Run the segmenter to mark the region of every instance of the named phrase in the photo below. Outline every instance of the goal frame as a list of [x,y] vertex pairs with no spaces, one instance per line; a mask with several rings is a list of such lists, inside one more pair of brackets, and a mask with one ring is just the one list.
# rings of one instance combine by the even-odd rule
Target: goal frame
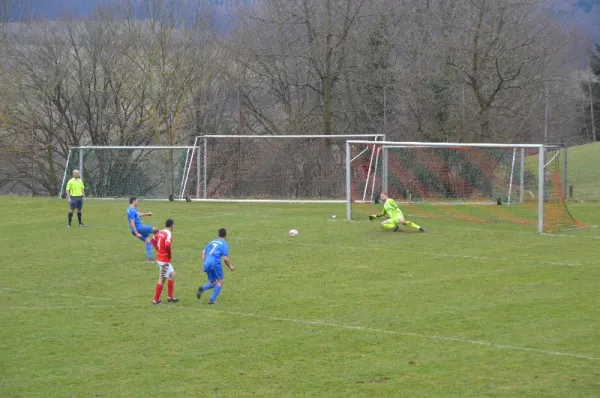
[[[71,154],[75,151],[79,151],[79,161],[78,168],[82,181],[84,178],[85,171],[83,165],[84,151],[89,150],[187,150],[185,163],[181,181],[179,184],[180,191],[178,195],[178,199],[183,199],[185,195],[185,183],[187,180],[187,172],[193,159],[196,147],[192,146],[162,146],[157,146],[80,146],[70,147],[65,164],[61,186],[59,193],[59,198],[61,197],[65,189],[65,184],[67,180],[68,170]],[[121,198],[92,198],[95,199],[123,199]],[[148,200],[165,200],[163,199],[145,199]]]
[[[351,146],[356,144],[365,145],[381,146],[383,149],[382,158],[383,162],[382,173],[382,189],[387,191],[388,179],[387,164],[388,160],[387,153],[387,149],[392,148],[455,148],[459,147],[468,148],[496,148],[521,149],[521,154],[527,149],[537,149],[538,151],[538,216],[538,233],[544,233],[544,204],[545,180],[544,176],[546,164],[545,161],[545,153],[546,149],[560,149],[564,147],[560,145],[528,144],[517,144],[475,143],[430,142],[398,141],[376,141],[354,140],[346,140],[346,220],[352,221],[352,197],[351,186],[352,182],[351,155]],[[521,174],[525,168],[521,166]],[[522,163],[524,158],[521,155]],[[520,196],[522,199],[522,192]]]
[[[195,149],[191,159],[196,159],[196,192],[194,201],[211,202],[250,203],[320,203],[341,204],[346,203],[346,199],[252,199],[208,198],[208,159],[210,155],[208,147],[208,139],[265,139],[269,140],[284,139],[347,139],[359,141],[363,139],[367,142],[374,142],[379,144],[385,141],[385,134],[358,134],[326,135],[320,135],[208,135],[196,136],[193,147]],[[182,193],[185,191],[192,166],[192,161],[190,161],[184,179]]]

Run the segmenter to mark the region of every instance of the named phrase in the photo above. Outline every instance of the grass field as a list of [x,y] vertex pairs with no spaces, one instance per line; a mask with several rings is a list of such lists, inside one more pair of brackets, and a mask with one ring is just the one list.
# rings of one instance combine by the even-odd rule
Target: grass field
[[[342,205],[247,205],[141,202],[140,211],[155,211],[154,224],[175,218],[174,263],[178,276],[175,291],[181,302],[152,307],[151,301],[158,273],[156,265],[144,261],[144,245],[128,234],[124,202],[86,201],[84,228],[66,229],[66,201],[55,199],[2,198],[4,297],[1,348],[1,396],[219,396],[230,397],[257,396],[478,396],[600,396],[600,264],[599,257],[600,231],[596,228],[546,237],[519,225],[496,225],[450,220],[421,220],[428,233],[382,233],[374,222],[329,221],[332,214],[342,218]],[[222,225],[230,231],[231,257],[238,270],[226,274],[224,287],[216,306],[207,306],[207,296],[197,301],[195,291],[205,280],[199,264],[200,251]],[[576,218],[588,225],[600,224],[600,205],[572,205]],[[286,236],[291,227],[301,231],[297,239]]]

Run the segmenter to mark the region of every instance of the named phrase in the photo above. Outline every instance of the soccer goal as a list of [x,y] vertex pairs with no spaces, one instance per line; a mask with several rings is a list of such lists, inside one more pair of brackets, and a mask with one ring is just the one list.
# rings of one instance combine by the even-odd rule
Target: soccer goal
[[[282,202],[291,203],[345,203],[345,175],[346,141],[350,139],[376,142],[383,141],[385,136],[381,134],[358,134],[356,135],[208,135],[197,137],[194,147],[197,147],[196,161],[189,163],[184,180],[184,190],[187,195],[203,201],[259,202],[272,203]],[[372,158],[371,169],[376,169],[375,160]],[[363,145],[363,150],[368,151],[368,145]]]
[[[552,232],[581,226],[571,215],[565,202],[566,174],[561,173],[561,163],[567,158],[561,146],[551,145],[483,144],[367,141],[349,140],[346,144],[346,186],[347,220],[361,218],[376,211],[374,207],[379,192],[385,191],[403,205],[404,210],[417,216],[432,218],[455,218],[477,222],[516,223],[536,227],[539,232]],[[372,158],[381,159],[373,169],[369,167]],[[371,195],[365,190],[365,186],[373,187]]]
[[70,172],[74,169],[79,169],[86,186],[86,195],[93,198],[112,199],[134,196],[152,199],[183,198],[186,173],[196,153],[194,146],[87,146],[71,148],[67,158],[61,186],[61,196],[64,191]]

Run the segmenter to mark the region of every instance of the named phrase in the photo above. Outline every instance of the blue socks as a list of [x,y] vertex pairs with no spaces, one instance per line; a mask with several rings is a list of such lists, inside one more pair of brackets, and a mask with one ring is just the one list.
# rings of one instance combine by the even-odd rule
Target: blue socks
[[221,286],[217,285],[214,288],[213,292],[211,296],[210,300],[214,302],[219,294],[221,290]]
[[212,289],[214,286],[210,283],[208,283],[203,286],[202,285],[202,290],[205,291]]
[[146,251],[147,257],[148,260],[152,259],[152,243],[148,242],[145,243],[146,247]]

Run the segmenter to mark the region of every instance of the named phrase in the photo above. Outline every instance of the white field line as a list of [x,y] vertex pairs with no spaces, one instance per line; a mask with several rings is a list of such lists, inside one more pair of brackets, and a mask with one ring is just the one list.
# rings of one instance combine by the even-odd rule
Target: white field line
[[[498,344],[480,340],[473,340],[461,338],[436,335],[423,334],[411,332],[388,330],[359,326],[346,325],[320,321],[263,315],[251,313],[241,313],[215,309],[214,311],[228,315],[282,322],[287,322],[311,326],[318,326],[364,332],[376,333],[409,337],[420,339],[468,344],[488,347],[498,349],[532,352],[555,356],[571,357],[596,361],[600,360],[600,357],[596,357],[582,354],[540,349],[527,347]],[[183,306],[179,305],[180,308],[204,311],[208,311],[201,308]]]
[[558,237],[568,237],[580,239],[600,239],[600,236],[580,235],[581,231],[585,231],[587,229],[593,229],[598,227],[594,225],[581,230],[573,230],[573,234],[555,233],[545,233],[541,234],[536,231],[522,231],[506,229],[491,227],[488,229],[483,228],[467,227],[459,226],[461,227],[443,226],[435,226],[435,229],[439,229],[441,230],[445,229],[462,230],[472,231],[483,232],[490,234],[501,233],[511,234],[528,235],[533,237],[543,235],[541,236]]
[[575,235],[557,234],[544,234],[546,235],[554,237],[563,237],[581,239],[600,239],[600,236],[592,236],[582,235],[584,236],[579,235]]
[[[467,227],[461,227],[458,229],[464,230],[484,232],[489,234],[500,233],[517,234],[522,235],[539,236],[565,237],[583,239],[600,239],[600,236],[594,236],[578,235],[576,230],[573,235],[561,234],[540,234],[536,231],[523,231],[495,228],[492,227],[487,229],[483,228]],[[186,215],[186,219],[205,219],[227,217],[239,217],[239,213],[219,213],[221,214],[198,215]],[[102,229],[114,229],[115,226],[90,225],[85,228]],[[244,214],[244,218],[254,218],[265,219],[265,215],[260,215]],[[411,214],[405,214],[408,216],[424,219],[439,219]],[[334,221],[347,222],[344,218],[340,218],[333,220],[327,217],[324,221]],[[436,226],[435,229],[454,229],[457,227],[445,226]],[[146,220],[157,219],[161,220],[156,214],[155,216],[146,218]],[[597,228],[597,226],[588,226],[588,229]],[[146,222],[150,225],[155,224],[149,221]],[[162,220],[158,224],[162,225]]]
[[[536,260],[524,258],[511,258],[473,255],[463,254],[444,253],[434,252],[422,252],[410,250],[411,255],[418,255],[430,257],[447,258],[462,258],[488,261],[493,260],[498,260],[506,262],[521,263],[543,264],[547,265],[569,267],[576,267],[582,265],[581,263],[576,263],[556,262],[541,260]],[[338,248],[350,251],[363,251],[368,250],[367,248],[350,245],[342,245],[332,242],[331,244]],[[299,237],[294,239],[298,239],[292,243],[296,245],[302,245],[310,247],[323,247],[325,243],[302,242]],[[231,239],[232,241],[241,240],[253,241],[258,243],[262,242],[260,240],[236,237]],[[284,245],[293,244],[288,241],[270,239],[269,242],[276,242]]]
[[[578,234],[582,231],[574,230],[572,235],[559,233],[547,234],[541,234],[536,231],[522,231],[506,229],[491,227],[487,229],[486,228],[466,227],[439,226],[434,226],[434,228],[442,230],[446,229],[462,230],[484,232],[488,234],[494,234],[498,233],[509,234],[527,235],[532,237],[539,236],[564,237],[569,237],[581,239],[600,239],[600,236],[591,236]],[[186,216],[186,219],[199,219],[223,217],[233,217],[231,216],[239,217],[239,214],[231,213],[223,213],[225,214],[197,215]],[[243,218],[254,218],[265,219],[264,215],[251,215],[245,214]],[[326,218],[325,221],[330,222],[348,222],[347,220],[338,218],[334,219]],[[597,226],[589,226],[587,229],[597,228]],[[415,215],[414,218],[425,218]]]
[[40,306],[36,307],[34,306],[30,307],[22,306],[0,307],[0,312],[30,311],[45,311],[68,310],[79,310],[83,308],[87,309],[92,308],[92,309],[109,308],[115,308],[111,305],[85,305],[85,307],[81,306]]
[[[359,326],[339,324],[315,320],[307,320],[294,318],[270,316],[251,313],[244,313],[213,309],[208,310],[203,308],[185,306],[180,304],[166,305],[160,307],[168,307],[207,312],[212,311],[228,315],[273,321],[294,323],[311,326],[318,326],[365,332],[402,336],[429,340],[459,343],[483,346],[499,349],[518,351],[524,351],[556,356],[570,357],[591,360],[600,360],[600,357],[594,357],[589,355],[556,351],[493,343],[480,340],[473,340],[453,337],[415,333],[413,332],[388,330]],[[85,296],[59,294],[47,292],[36,292],[34,293],[55,296],[63,296],[99,300],[114,300],[110,298],[104,298]],[[59,308],[82,308],[80,307],[7,307],[6,310],[49,310]],[[9,288],[3,288],[1,290],[25,293],[32,293],[32,291]],[[109,306],[91,306],[91,308],[104,308]]]
[[93,300],[112,301],[112,299],[107,297],[94,297],[90,296],[80,295],[61,293],[50,292],[40,291],[34,291],[5,287],[0,287],[0,290],[4,291],[13,292],[17,292],[30,294],[37,295],[42,295],[60,297],[74,298],[83,299]]
[[[574,231],[574,235],[558,234],[541,234],[536,231],[522,231],[498,228],[493,227],[489,228],[463,227],[462,226],[457,229],[464,230],[468,230],[472,231],[485,232],[490,234],[499,233],[519,234],[522,235],[537,236],[544,235],[551,236],[574,237],[588,239],[600,239],[600,236],[587,236],[575,235],[576,231]],[[186,219],[199,219],[225,217],[239,217],[239,213],[224,213],[220,214],[200,215],[186,215]],[[342,217],[334,219],[329,218],[325,218],[325,221],[330,222],[349,222]],[[244,218],[254,218],[265,219],[265,215],[260,215],[244,214]],[[456,229],[456,227],[446,226],[438,227],[437,225],[434,229]],[[429,219],[429,217],[425,217],[417,215],[407,214],[407,216],[411,216],[415,218],[424,218]],[[595,228],[598,226],[589,226],[588,229]],[[431,218],[434,220],[438,218]]]
[[[521,231],[510,229],[496,228],[496,226],[492,226],[489,228],[463,227],[463,226],[458,227],[446,226],[436,226],[435,229],[453,229],[483,232],[490,234],[499,233],[517,234],[522,235],[537,236],[568,237],[583,239],[600,239],[600,236],[590,236],[578,234],[581,230],[580,229],[576,228],[572,229],[573,233],[572,235],[561,233],[540,233],[536,231]],[[441,219],[438,217],[431,217],[409,213],[405,213],[406,216],[418,219],[429,219],[434,220]],[[583,229],[582,230],[599,228],[597,225],[590,225]]]

